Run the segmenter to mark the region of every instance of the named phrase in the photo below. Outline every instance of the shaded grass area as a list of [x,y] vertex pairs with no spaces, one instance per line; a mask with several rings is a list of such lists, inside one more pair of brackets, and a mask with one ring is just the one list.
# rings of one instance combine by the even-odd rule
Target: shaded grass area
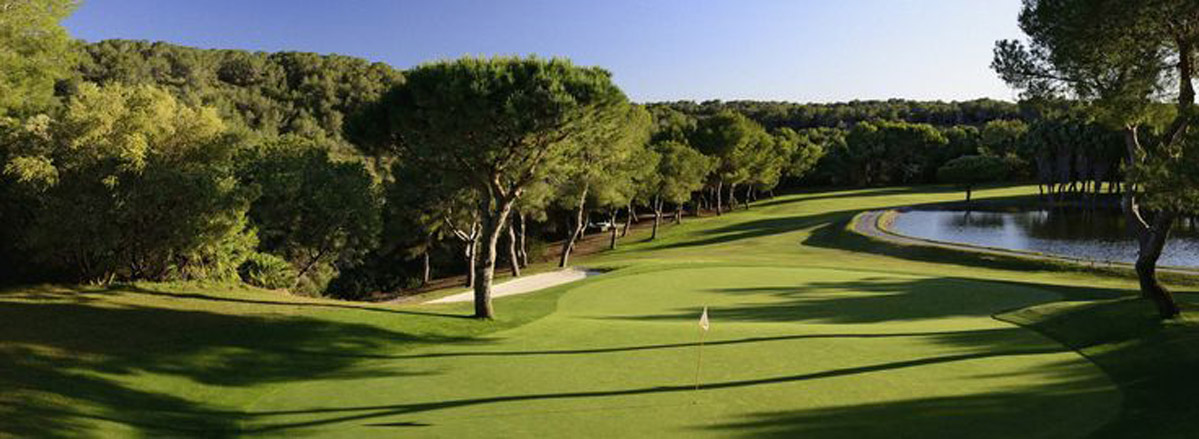
[[1092,302],[1056,302],[1003,314],[1000,318],[1035,330],[1080,352],[1100,367],[1120,386],[1125,398],[1124,407],[1119,416],[1096,434],[1097,438],[1143,437],[1148,438],[1188,438],[1196,436],[1199,405],[1195,403],[1195,396],[1199,391],[1199,380],[1194,379],[1199,361],[1199,308],[1194,297],[1185,297],[1184,315],[1176,321],[1163,322],[1159,319],[1155,308],[1147,302],[1131,298]]
[[[1183,370],[1195,363],[1192,350],[1171,370],[1123,358],[1173,354],[1195,330],[1185,324],[1157,330],[1125,313],[1146,311],[1138,301],[1126,299],[1135,286],[1129,279],[1036,262],[885,244],[846,231],[849,220],[863,210],[960,199],[956,189],[923,187],[801,193],[755,203],[751,209],[662,228],[659,241],[645,242],[645,232],[635,230],[618,250],[588,257],[579,264],[617,270],[570,286],[498,300],[499,321],[468,320],[470,304],[431,306],[336,302],[222,285],[131,285],[105,288],[42,286],[0,292],[0,437],[518,437],[541,436],[814,437],[996,437],[1083,437],[1115,418],[1098,433],[1105,438],[1127,436],[1137,424],[1193,414],[1179,391],[1171,413],[1151,397],[1166,386],[1133,388],[1183,378]],[[703,306],[711,307],[714,328],[705,343],[704,392],[694,393],[696,318]],[[1089,319],[1057,318],[1055,313],[1109,306],[1120,309]],[[1105,318],[1131,322],[1117,334],[1089,340]],[[1026,197],[1029,187],[979,190],[978,198]],[[1007,321],[1024,324],[1064,344],[992,318],[998,312]],[[1151,430],[1165,438],[1195,423],[1186,419],[1178,429]],[[1077,349],[1101,366],[1105,374],[1068,348]],[[1026,313],[1060,323],[1018,319]]]
[[460,317],[452,307],[439,311],[411,310],[292,297],[264,291],[222,285],[120,285],[109,288],[42,286],[0,292],[0,420],[0,437],[74,438],[79,437],[124,437],[237,436],[242,418],[235,409],[270,388],[309,380],[375,376],[402,377],[426,372],[356,368],[363,358],[424,345],[468,342],[479,335],[523,324],[552,312],[555,303],[549,298],[529,299],[498,322],[482,323]]
[[[808,415],[848,407],[901,404],[928,398],[963,398],[994,393],[987,410],[959,410],[956,422],[973,425],[973,437],[1007,437],[1012,417],[1062,428],[1033,432],[1026,437],[1075,437],[1097,427],[1117,406],[1118,396],[1101,372],[1063,346],[997,320],[972,302],[1019,306],[1055,299],[1055,295],[1028,285],[1005,285],[965,280],[852,271],[747,265],[693,264],[617,271],[572,289],[561,298],[557,312],[525,326],[491,335],[472,346],[453,344],[417,349],[378,363],[381,368],[419,365],[439,373],[394,380],[352,376],[283,390],[246,409],[246,434],[264,436],[364,437],[385,427],[406,437],[538,437],[549,436],[758,437],[774,428],[745,424],[783,409]],[[943,431],[939,418],[904,416],[898,409],[887,418],[866,422],[891,422],[887,437],[918,435]],[[824,415],[784,428],[784,433],[813,433],[805,437],[843,437],[838,424],[850,424],[854,410],[831,417]],[[710,307],[714,327],[706,342],[702,392],[695,393],[693,378],[698,340],[694,320],[703,305]],[[881,318],[880,309],[914,310],[901,321]],[[316,403],[313,395],[327,395]]]

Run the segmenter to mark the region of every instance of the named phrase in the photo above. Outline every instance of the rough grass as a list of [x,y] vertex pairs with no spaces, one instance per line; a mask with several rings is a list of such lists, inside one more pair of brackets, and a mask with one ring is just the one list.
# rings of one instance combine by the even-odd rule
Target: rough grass
[[[0,437],[511,437],[515,436],[634,437],[1047,437],[1120,436],[1151,416],[1194,415],[1182,397],[1196,384],[1176,385],[1172,408],[1152,398],[1169,386],[1139,384],[1152,379],[1188,381],[1182,374],[1193,362],[1193,329],[1183,322],[1164,326],[1146,318],[1140,303],[1123,299],[1133,286],[1129,279],[1006,260],[880,246],[843,230],[850,217],[863,209],[959,199],[961,193],[937,187],[800,193],[756,203],[751,210],[665,227],[655,243],[633,234],[619,249],[578,262],[616,271],[574,284],[496,301],[500,319],[484,323],[465,318],[471,305],[372,305],[297,298],[271,292],[220,285],[131,285],[104,289],[50,286],[10,289],[0,295]],[[701,391],[694,391],[699,333],[695,321],[703,305],[711,308],[713,327],[705,339]],[[1029,194],[1029,187],[978,191],[979,197],[1008,197]]]

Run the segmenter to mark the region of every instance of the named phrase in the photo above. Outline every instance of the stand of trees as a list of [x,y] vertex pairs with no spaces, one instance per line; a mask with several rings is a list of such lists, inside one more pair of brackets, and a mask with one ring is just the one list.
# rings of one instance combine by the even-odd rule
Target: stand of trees
[[[1141,226],[1144,289],[1170,313],[1168,294],[1152,278],[1154,262],[1173,219],[1193,197],[1189,125],[1192,102],[1189,65],[1168,66],[1170,58],[1190,63],[1189,35],[1163,24],[1141,28],[1107,17],[1128,11],[1089,10],[1089,4],[1028,2],[1022,24],[1032,37],[1033,51],[1010,41],[999,46],[996,66],[1006,79],[1037,97],[1019,105],[989,100],[949,103],[894,100],[822,104],[741,101],[632,104],[602,68],[576,66],[564,59],[472,58],[426,64],[407,71],[338,55],[207,50],[138,41],[72,42],[58,24],[73,6],[72,1],[0,3],[0,222],[0,276],[9,281],[63,280],[96,282],[185,279],[226,280],[353,299],[426,284],[435,276],[462,274],[476,295],[476,317],[491,318],[490,288],[497,266],[519,276],[521,269],[544,255],[546,241],[562,240],[558,262],[565,267],[578,242],[598,221],[608,227],[608,247],[615,248],[642,212],[653,214],[651,240],[659,236],[664,218],[743,208],[781,186],[817,185],[864,186],[1037,180],[1051,198],[1125,190],[1126,206]],[[1116,21],[1091,35],[1088,26],[1060,27],[1053,23],[1078,19],[1057,9],[1070,7]],[[1178,89],[1178,104],[1170,108],[1153,102],[1147,90]],[[1135,35],[1153,59],[1114,45]],[[1120,68],[1138,72],[1137,81],[1109,83]],[[1170,21],[1135,7],[1131,14]],[[1145,88],[1181,76],[1179,85]]]
[[[1186,0],[1170,0],[1147,2],[1100,2],[1083,0],[1025,1],[1018,23],[1028,37],[1027,41],[1003,40],[996,45],[993,66],[1006,82],[1023,90],[1028,98],[1066,98],[1085,103],[1098,122],[1123,132],[1126,189],[1123,194],[1123,210],[1140,244],[1136,267],[1143,296],[1155,303],[1163,319],[1179,315],[1179,307],[1168,290],[1156,278],[1157,261],[1178,216],[1195,209],[1194,138],[1191,128],[1195,118],[1195,54],[1199,38],[1199,3]],[[1173,106],[1161,106],[1159,96],[1172,100]],[[1098,157],[1106,154],[1085,154],[1081,157]],[[1095,168],[1084,165],[1074,170]]]

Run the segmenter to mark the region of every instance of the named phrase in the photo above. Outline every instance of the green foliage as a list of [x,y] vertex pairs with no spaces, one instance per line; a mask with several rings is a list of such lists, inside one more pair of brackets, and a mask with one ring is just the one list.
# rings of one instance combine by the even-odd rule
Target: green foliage
[[951,160],[938,169],[937,176],[938,180],[944,183],[953,183],[968,187],[983,183],[996,182],[1004,178],[1008,172],[1008,167],[1004,160],[992,156],[978,155],[972,155],[961,157]]
[[984,125],[980,133],[981,146],[986,154],[997,156],[1017,155],[1024,152],[1019,149],[1023,144],[1023,138],[1028,129],[1027,124],[1018,120],[993,120]]
[[251,285],[263,288],[274,289],[284,289],[294,287],[297,282],[297,274],[291,263],[281,257],[266,253],[255,253],[250,254],[239,268],[239,273],[242,280]]
[[651,147],[661,159],[657,162],[656,183],[651,191],[652,195],[660,196],[662,200],[678,205],[688,201],[692,193],[702,188],[708,175],[712,172],[715,166],[715,161],[683,143],[676,141],[666,141],[653,144]]
[[1021,116],[1019,109],[1014,103],[988,99],[954,102],[930,101],[916,101],[894,99],[883,101],[872,100],[835,103],[795,103],[771,101],[707,101],[700,103],[685,101],[651,104],[652,109],[666,108],[680,112],[691,117],[705,117],[728,110],[738,112],[771,130],[786,127],[798,131],[813,128],[840,128],[852,126],[860,122],[885,120],[928,124],[938,126],[969,125],[981,125],[991,120],[1002,119],[1015,119]]
[[78,3],[74,0],[0,0],[0,118],[10,114],[22,115],[46,110],[54,104],[53,96],[56,82],[68,76],[75,59],[71,38],[59,23],[73,11]]
[[215,107],[229,124],[248,128],[267,137],[291,134],[327,141],[338,157],[356,155],[352,146],[343,140],[343,131],[362,130],[348,121],[392,86],[403,81],[402,74],[387,65],[344,56],[293,52],[271,53],[188,48],[159,42],[109,40],[83,46],[83,60],[78,69],[81,80],[103,84],[151,84],[164,88],[178,99],[190,103]]
[[930,125],[882,121],[858,123],[845,137],[845,147],[831,150],[830,159],[841,175],[839,180],[856,185],[909,184],[921,181],[930,163],[934,163],[949,142],[944,135]]
[[260,251],[280,256],[295,266],[297,279],[305,282],[304,293],[320,293],[336,270],[333,265],[353,265],[375,247],[382,226],[380,198],[371,176],[361,163],[353,162],[336,162],[330,158],[328,146],[314,141],[292,136],[285,136],[248,151],[241,160],[245,165],[241,172],[243,180],[253,185],[259,194],[247,214],[258,231]]
[[762,126],[742,115],[731,110],[727,110],[700,120],[690,140],[692,145],[700,152],[716,160],[716,168],[713,174],[715,180],[728,184],[738,184],[750,179],[756,163],[768,151],[772,148],[772,139]]
[[12,143],[4,172],[36,201],[30,207],[33,217],[22,244],[34,258],[81,279],[153,279],[210,277],[228,278],[235,270],[245,246],[237,244],[253,237],[237,238],[244,233],[243,215],[251,195],[238,185],[233,170],[233,155],[241,140],[227,133],[214,109],[181,104],[164,91],[148,87],[98,86],[84,85],[58,120],[34,118]]

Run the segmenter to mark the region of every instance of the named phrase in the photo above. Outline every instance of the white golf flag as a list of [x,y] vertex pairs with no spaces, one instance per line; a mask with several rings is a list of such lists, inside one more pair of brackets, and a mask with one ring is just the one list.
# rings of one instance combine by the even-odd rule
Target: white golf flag
[[702,313],[700,317],[699,324],[701,328],[705,331],[709,330],[709,323],[708,310],[706,306],[705,306]]

